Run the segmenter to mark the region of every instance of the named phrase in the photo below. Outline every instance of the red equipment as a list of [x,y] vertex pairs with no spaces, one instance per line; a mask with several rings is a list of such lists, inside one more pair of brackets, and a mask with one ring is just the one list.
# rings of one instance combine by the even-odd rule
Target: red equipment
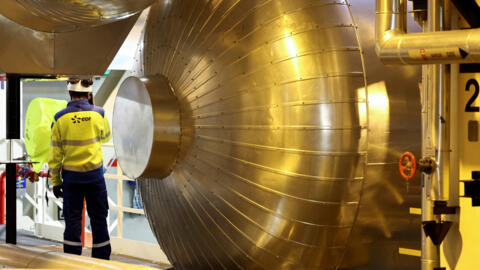
[[399,170],[402,177],[407,181],[411,180],[415,175],[417,167],[417,165],[415,157],[412,153],[408,152],[406,152],[400,157],[399,166]]

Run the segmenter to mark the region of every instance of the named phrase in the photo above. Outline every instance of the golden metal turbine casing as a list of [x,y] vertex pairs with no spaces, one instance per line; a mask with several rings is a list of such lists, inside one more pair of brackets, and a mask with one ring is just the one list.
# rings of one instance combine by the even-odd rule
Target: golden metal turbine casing
[[156,0],[79,0],[64,0],[60,1],[54,0],[2,0],[1,14],[17,23],[38,31],[47,32],[61,32],[78,31],[78,30],[101,25],[125,19],[140,12],[145,8],[152,4]]
[[[410,207],[420,207],[420,178],[414,179],[408,186],[399,178],[397,169],[399,156],[405,149],[420,154],[420,108],[418,85],[421,72],[418,67],[384,67],[375,54],[374,0],[338,1],[160,1],[151,11],[143,43],[139,46],[136,75],[162,74],[168,78],[178,98],[181,111],[181,143],[179,155],[173,173],[164,179],[139,179],[138,183],[147,216],[160,245],[177,269],[370,269],[374,270],[407,269],[412,270],[421,267],[418,258],[405,256],[398,251],[403,249],[420,250],[420,217],[408,214]],[[409,17],[409,31],[417,27]],[[365,86],[364,69],[368,75]],[[365,167],[368,143],[368,163]]]
[[[181,143],[176,165],[169,176],[154,175],[137,179],[147,216],[160,244],[177,269],[247,269],[253,268],[276,269],[336,269],[342,260],[357,213],[365,173],[367,132],[365,109],[365,98],[356,91],[365,87],[364,69],[355,27],[348,5],[343,2],[299,0],[249,1],[159,1],[151,7],[141,51],[143,72],[146,77],[161,74],[167,78],[176,94],[181,113]],[[149,122],[132,114],[129,118]],[[155,127],[163,123],[154,121]]]
[[142,78],[130,77],[123,81],[119,89],[115,103],[113,121],[113,136],[117,157],[124,173],[131,178],[146,177],[157,177],[162,178],[168,176],[172,170],[178,154],[180,141],[180,123],[178,101],[167,79],[161,75],[155,75]]
[[92,75],[103,75],[138,18],[141,11],[155,0],[64,0],[60,1],[50,0],[4,0],[0,12],[0,37],[4,40],[0,44],[0,69],[5,73],[35,74]]

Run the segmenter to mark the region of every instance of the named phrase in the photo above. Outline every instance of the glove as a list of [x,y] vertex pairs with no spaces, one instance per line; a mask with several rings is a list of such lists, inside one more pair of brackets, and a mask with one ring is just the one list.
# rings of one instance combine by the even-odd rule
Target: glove
[[57,185],[59,186],[55,186],[54,185],[53,190],[54,195],[56,198],[63,197],[63,185]]

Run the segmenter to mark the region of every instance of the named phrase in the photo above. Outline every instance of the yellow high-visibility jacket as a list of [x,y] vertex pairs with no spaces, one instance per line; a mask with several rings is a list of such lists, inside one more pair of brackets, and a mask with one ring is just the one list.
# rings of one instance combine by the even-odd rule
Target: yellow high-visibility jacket
[[102,108],[90,104],[87,99],[82,99],[69,102],[66,108],[57,113],[52,124],[51,148],[48,163],[52,177],[52,182],[53,186],[61,185],[60,171],[62,168],[62,173],[64,180],[74,181],[79,183],[97,180],[92,178],[103,177],[103,154],[101,148],[101,144],[109,141],[111,137],[110,127],[108,121]]

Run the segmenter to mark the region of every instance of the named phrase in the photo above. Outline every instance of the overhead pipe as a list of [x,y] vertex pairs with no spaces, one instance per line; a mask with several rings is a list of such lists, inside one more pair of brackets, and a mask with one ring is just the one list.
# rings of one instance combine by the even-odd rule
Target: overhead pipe
[[437,31],[407,34],[405,20],[406,16],[404,0],[376,0],[376,44],[375,48],[378,56],[384,64],[411,64],[470,63],[480,61],[480,29],[450,30],[452,31]]

